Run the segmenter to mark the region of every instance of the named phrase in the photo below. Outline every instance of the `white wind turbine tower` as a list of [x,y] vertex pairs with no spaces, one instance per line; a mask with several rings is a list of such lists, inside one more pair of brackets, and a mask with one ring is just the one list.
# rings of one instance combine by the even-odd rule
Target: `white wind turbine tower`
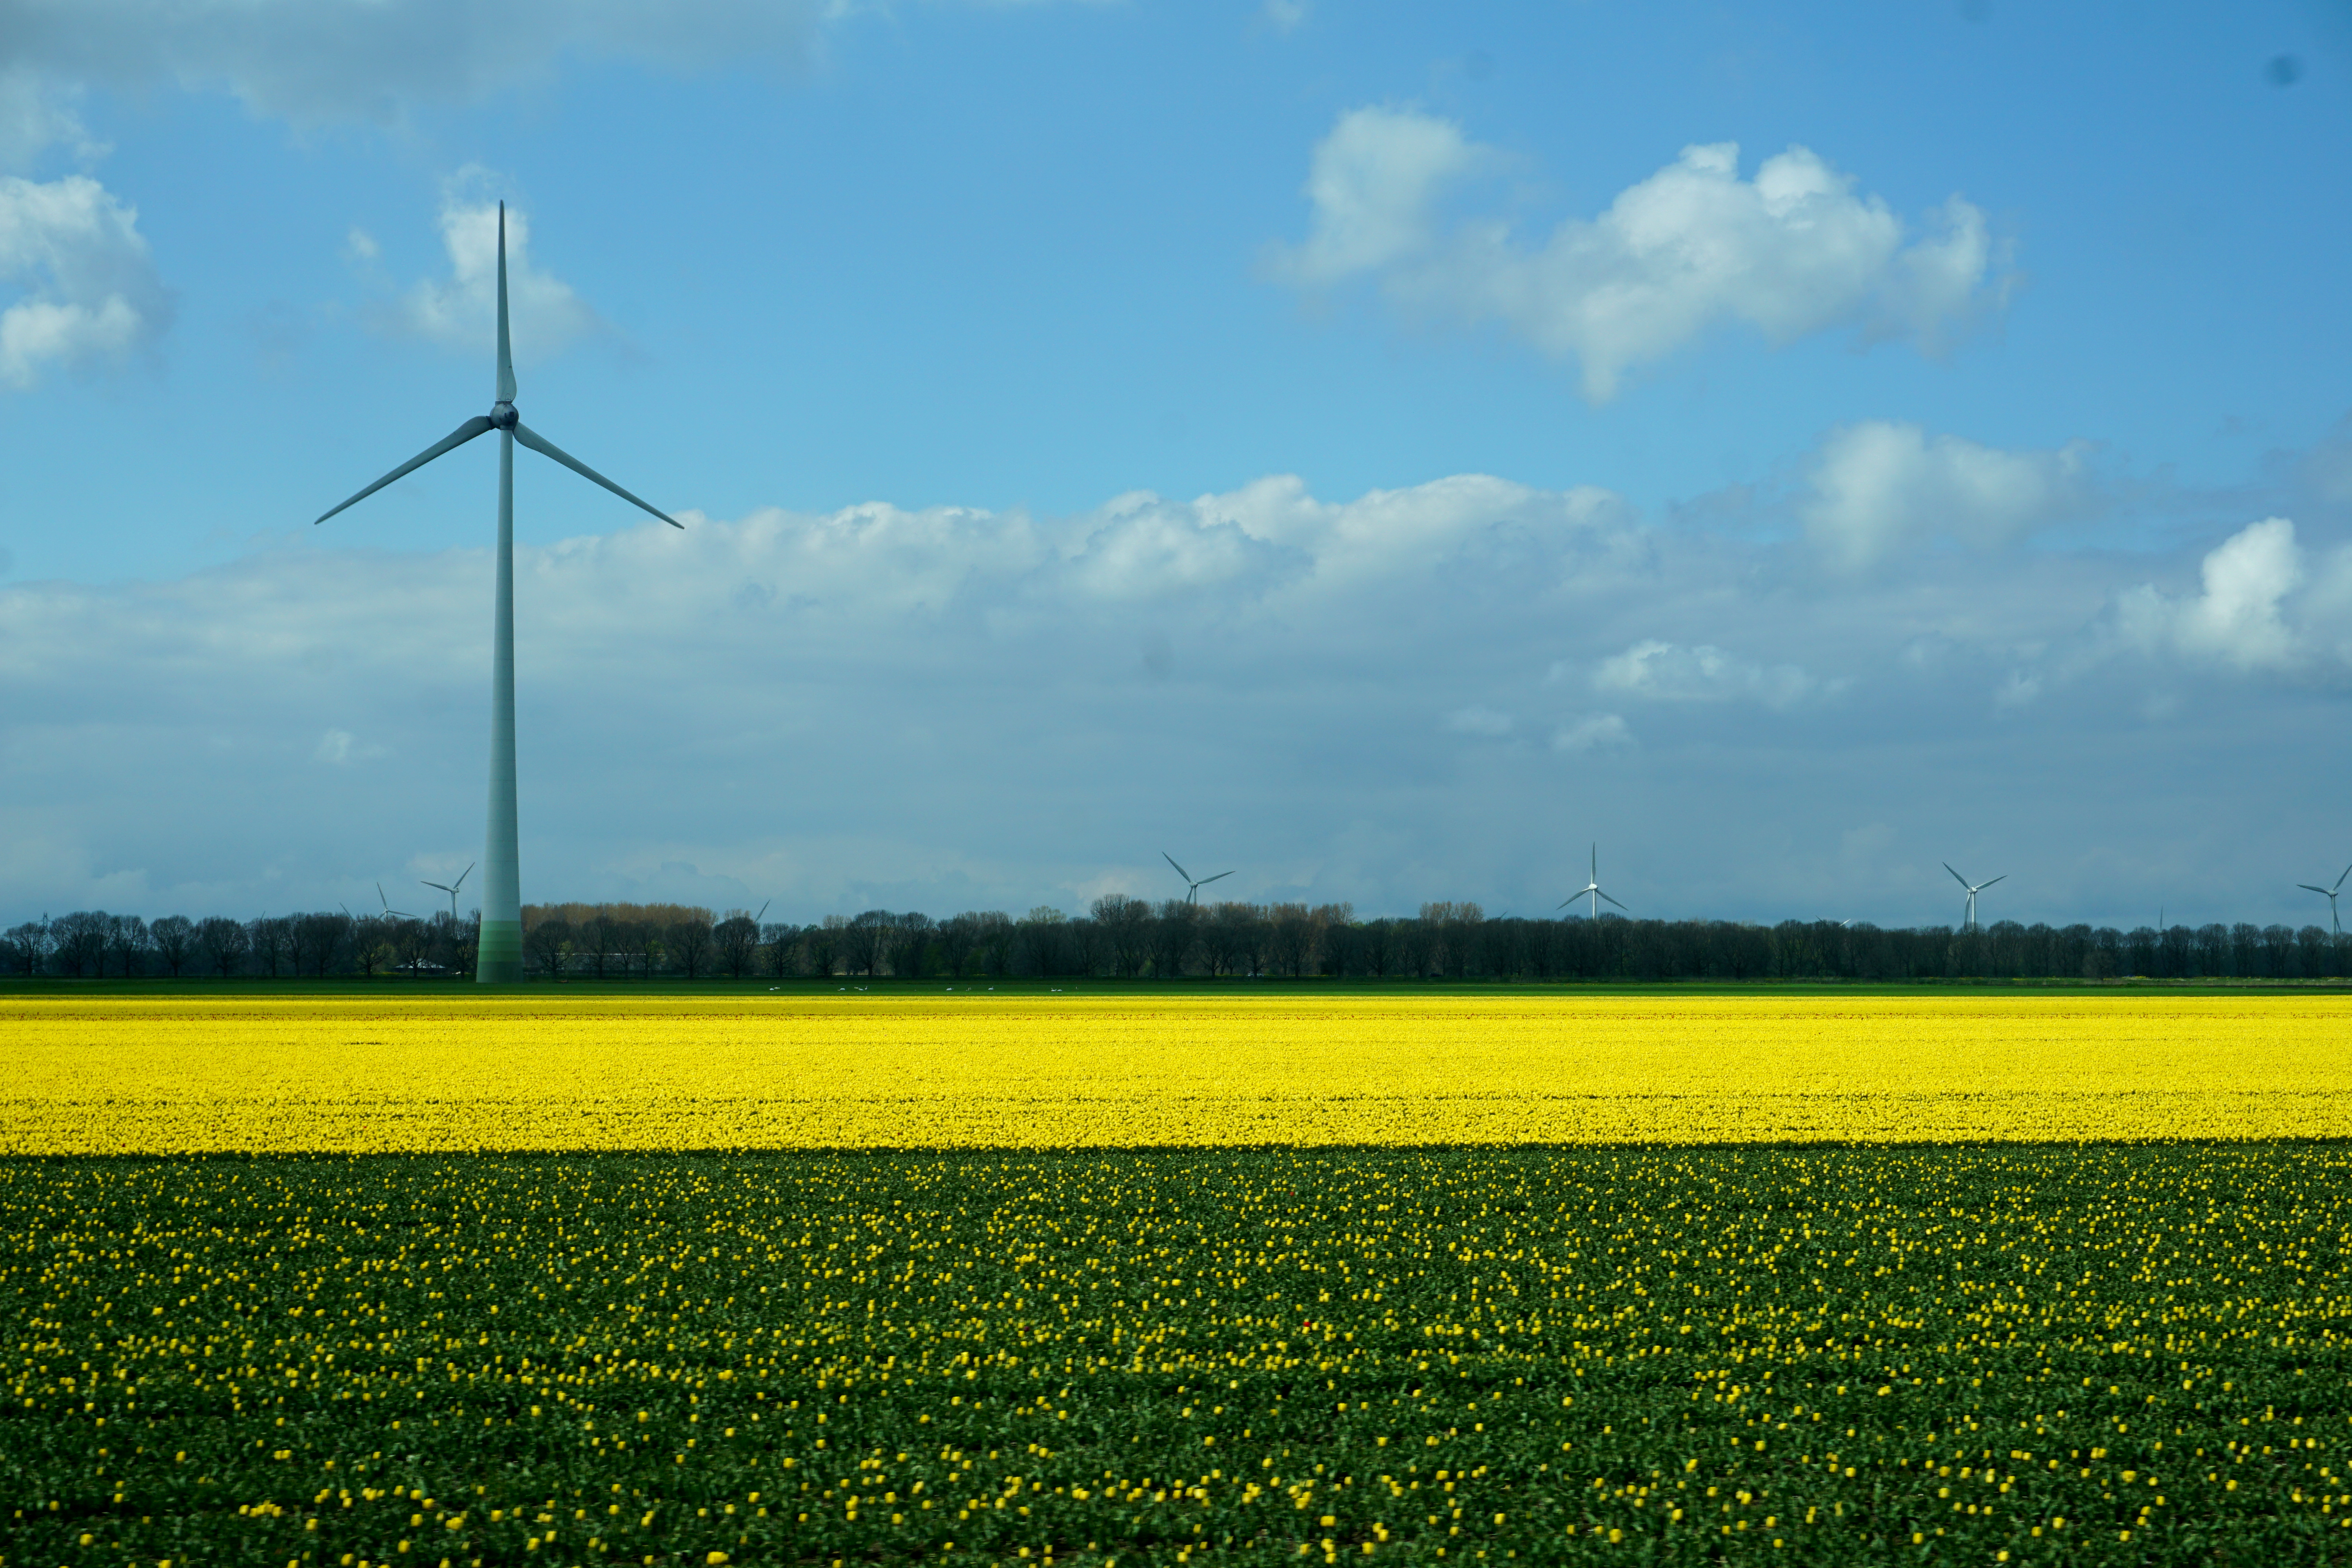
[[474,868],[474,862],[470,864],[453,884],[446,885],[420,879],[421,884],[448,893],[450,897],[450,906],[453,928],[457,922],[457,910],[458,891],[467,877]]
[[1591,848],[1591,870],[1587,886],[1572,895],[1558,908],[1568,908],[1580,898],[1589,900],[1591,912],[1589,918],[1598,920],[1598,902],[1604,900],[1629,915],[1631,911],[1619,901],[1603,890],[1597,879],[1597,842]]
[[1201,887],[1235,873],[1229,871],[1196,880],[1191,878],[1189,872],[1163,850],[1163,857],[1188,883],[1187,904],[1196,904],[1198,891]]
[[1976,900],[1979,892],[2005,879],[2005,873],[1982,884],[1970,884],[1946,862],[1944,867],[1966,890],[1964,931],[1975,931],[1978,927],[1976,910]]
[[2325,888],[2311,884],[2298,884],[2300,888],[2318,893],[2329,900],[2331,913],[2331,924],[2333,934],[2339,936],[2343,933],[2337,916],[2337,901],[2339,893],[2347,878],[2352,876],[2352,866],[2347,866],[2346,872],[2340,876],[2333,887]]
[[447,437],[315,520],[320,522],[434,459],[495,428],[500,435],[489,775],[483,902],[477,978],[481,983],[520,981],[522,974],[516,784],[513,663],[513,447],[517,441],[571,469],[677,528],[684,525],[572,458],[520,422],[514,403],[517,389],[509,344],[504,205],[499,214],[496,339],[496,397],[490,413],[468,419]]

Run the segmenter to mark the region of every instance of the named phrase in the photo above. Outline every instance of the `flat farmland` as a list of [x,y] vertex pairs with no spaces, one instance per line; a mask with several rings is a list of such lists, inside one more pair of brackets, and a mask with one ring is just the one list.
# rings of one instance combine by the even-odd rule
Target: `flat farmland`
[[0,1198],[0,1562],[50,1564],[537,1565],[1499,1563],[2073,1564],[2352,1563],[2352,1211],[2342,1004],[2328,996],[956,996],[91,997],[8,1001]]
[[1998,996],[1674,995],[996,996],[990,994],[404,997],[389,985],[381,997],[11,998],[0,1003],[8,1070],[0,1089],[0,1152],[51,1154],[643,1150],[1000,1149],[2334,1138],[2352,1135],[2352,1001],[2331,995],[2191,996],[2066,993]]

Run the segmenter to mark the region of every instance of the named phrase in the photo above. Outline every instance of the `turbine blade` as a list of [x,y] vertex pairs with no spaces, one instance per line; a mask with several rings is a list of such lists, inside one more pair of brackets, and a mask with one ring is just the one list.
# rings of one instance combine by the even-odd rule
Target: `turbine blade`
[[455,889],[450,886],[430,882],[420,879],[421,884],[439,890],[455,893]]
[[492,422],[486,416],[478,416],[467,421],[448,437],[390,472],[314,520],[314,527],[417,468],[493,428]]
[[1630,910],[1621,902],[1604,891],[1595,889],[1594,892],[1601,899],[1629,913]]
[[2336,888],[2340,889],[2347,877],[2352,877],[2352,866],[2347,866],[2346,872],[2339,876]]
[[1577,897],[1580,897],[1581,895],[1572,896],[1570,900],[1563,900],[1562,904],[1556,907],[1559,909],[1564,909],[1569,907],[1575,901]]
[[614,483],[518,422],[512,430],[516,439],[524,445],[562,464],[614,494],[677,528],[683,529],[683,525],[641,499]]
[[2310,884],[2299,884],[2298,887],[2326,896],[2333,897],[2335,893],[2329,889],[2324,888]]
[[472,869],[476,868],[476,863],[470,863],[464,873],[462,871],[455,886],[460,888]]
[[506,256],[504,204],[501,200],[499,210],[497,297],[497,401],[511,404],[516,396],[517,389],[511,360],[509,319],[509,302]]
[[1979,892],[2005,879],[2006,873],[1989,880],[1986,884],[1979,884],[1974,890]]
[[1163,857],[1189,883],[1192,882],[1188,873],[1180,864],[1173,861],[1172,857],[1163,850]]
[[772,902],[772,899],[763,902],[761,910],[752,918],[755,925],[763,919],[766,908]]
[[1964,879],[1947,863],[1942,863],[1947,870],[1965,888],[1969,886]]
[[1235,873],[1230,870],[1202,879],[1199,885],[1204,886],[1214,881]]

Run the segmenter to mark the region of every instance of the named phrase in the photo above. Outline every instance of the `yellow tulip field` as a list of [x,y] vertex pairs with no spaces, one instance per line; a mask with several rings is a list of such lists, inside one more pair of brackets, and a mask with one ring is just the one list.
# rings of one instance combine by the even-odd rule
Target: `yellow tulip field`
[[2278,1563],[2352,1560],[2352,1086],[2344,1005],[2330,996],[1281,995],[395,995],[9,998],[0,1110],[0,1565],[45,1564],[1307,1563]]

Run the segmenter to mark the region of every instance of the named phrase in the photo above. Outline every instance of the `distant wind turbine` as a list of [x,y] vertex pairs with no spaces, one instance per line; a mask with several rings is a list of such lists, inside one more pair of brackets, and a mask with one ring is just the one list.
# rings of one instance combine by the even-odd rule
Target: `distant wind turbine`
[[376,884],[379,893],[380,902],[383,906],[384,916],[404,920],[415,918],[404,912],[390,910],[388,902],[379,880]]
[[518,441],[677,528],[684,525],[572,457],[520,422],[514,402],[517,389],[509,342],[504,206],[500,202],[498,236],[495,400],[490,413],[466,420],[452,434],[314,520],[322,521],[444,454],[495,429],[501,434],[494,628],[490,760],[482,928],[478,954],[478,982],[518,982],[522,976],[516,782],[513,663],[513,447]]
[[1558,908],[1566,909],[1580,898],[1587,899],[1590,904],[1590,918],[1597,920],[1599,901],[1605,900],[1630,915],[1629,910],[1601,889],[1597,878],[1597,841],[1591,847],[1591,871],[1587,886],[1572,895]]
[[2300,888],[2318,893],[2329,900],[2331,912],[2331,924],[2333,934],[2340,936],[2342,932],[2340,923],[2337,919],[2337,899],[2347,877],[2352,877],[2352,866],[2348,866],[2333,887],[2324,888],[2311,884],[2298,884]]
[[1198,879],[1192,879],[1188,871],[1163,850],[1163,857],[1188,883],[1188,903],[1197,903],[1197,894],[1200,888],[1234,873],[1231,870],[1210,877]]
[[453,884],[445,885],[419,879],[422,884],[448,893],[450,897],[450,907],[453,926],[457,921],[457,893],[464,881],[474,868],[474,863],[470,863],[467,868]]
[[1972,931],[1977,929],[1976,901],[1978,893],[2005,879],[2005,873],[1982,884],[1970,884],[1946,862],[1944,867],[1966,890],[1964,930]]

